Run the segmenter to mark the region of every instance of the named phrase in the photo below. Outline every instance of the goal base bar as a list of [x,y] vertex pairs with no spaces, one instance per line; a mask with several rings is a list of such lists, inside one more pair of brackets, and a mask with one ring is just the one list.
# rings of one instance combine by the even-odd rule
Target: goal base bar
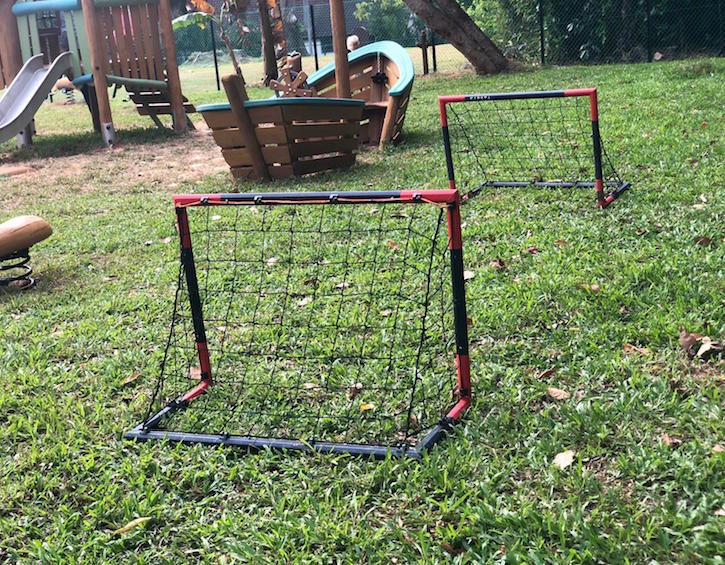
[[142,424],[124,434],[126,440],[147,441],[154,440],[190,444],[198,444],[240,448],[253,452],[269,449],[280,451],[292,451],[315,452],[329,454],[347,454],[366,457],[372,456],[376,459],[384,459],[388,457],[401,457],[420,458],[427,449],[440,440],[448,433],[455,420],[447,419],[432,428],[415,448],[404,448],[391,446],[369,445],[328,442],[306,442],[299,440],[233,435],[178,432],[156,429],[148,429]]
[[[553,181],[539,182],[517,181],[487,181],[472,189],[463,195],[463,200],[467,200],[476,196],[485,188],[523,188],[527,187],[544,188],[594,188],[597,183],[588,181]],[[612,190],[605,197],[606,204],[610,203],[631,187],[631,182],[625,182],[619,183],[615,182],[609,182],[604,185]]]

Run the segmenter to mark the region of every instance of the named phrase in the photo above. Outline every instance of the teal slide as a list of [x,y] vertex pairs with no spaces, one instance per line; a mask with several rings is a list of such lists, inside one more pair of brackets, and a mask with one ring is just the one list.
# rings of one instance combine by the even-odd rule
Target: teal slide
[[19,148],[32,143],[33,125],[34,116],[53,87],[56,81],[72,69],[73,55],[69,52],[64,52],[58,56],[48,68],[44,67],[42,55],[37,55],[28,59],[5,93],[0,102],[0,143],[7,141],[17,135]]

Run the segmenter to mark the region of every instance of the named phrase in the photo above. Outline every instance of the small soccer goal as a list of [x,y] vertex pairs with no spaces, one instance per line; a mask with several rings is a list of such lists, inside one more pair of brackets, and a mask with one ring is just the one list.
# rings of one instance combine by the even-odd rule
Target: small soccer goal
[[383,458],[389,454],[416,456],[443,436],[470,404],[471,391],[458,191],[452,190],[433,191],[184,195],[173,197],[180,240],[180,267],[169,336],[146,417],[125,437],[138,440],[154,439],[230,446],[346,452]]
[[450,188],[458,188],[465,198],[484,192],[487,187],[528,187],[555,188],[591,187],[595,189],[598,206],[605,208],[630,186],[619,176],[603,146],[600,134],[596,88],[568,90],[460,95],[438,97],[449,184]]

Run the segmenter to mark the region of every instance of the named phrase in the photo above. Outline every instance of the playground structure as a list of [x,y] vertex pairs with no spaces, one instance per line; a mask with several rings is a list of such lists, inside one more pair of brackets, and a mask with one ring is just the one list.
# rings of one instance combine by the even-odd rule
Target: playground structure
[[[348,54],[342,0],[330,0],[334,61],[307,78],[299,66],[299,56],[286,57],[286,53],[269,53],[265,48],[265,79],[276,95],[268,100],[249,101],[243,79],[235,74],[223,80],[229,103],[204,105],[199,108],[235,178],[266,180],[306,174],[346,167],[354,163],[360,143],[377,146],[400,141],[407,106],[414,79],[414,68],[409,55],[399,44],[387,41],[374,43]],[[264,45],[285,46],[279,29],[274,35],[270,21],[278,9],[275,0],[260,3]],[[278,58],[285,61],[280,80],[276,80],[276,67]]]
[[34,132],[34,116],[55,82],[71,68],[71,54],[65,51],[57,57],[49,68],[44,67],[42,54],[31,57],[25,64],[9,87],[8,91],[0,101],[0,144],[17,135],[18,147],[30,146]]
[[[71,74],[75,85],[82,91],[92,115],[94,128],[102,134],[106,146],[114,144],[115,134],[108,92],[109,85],[124,86],[140,115],[148,115],[158,127],[164,127],[157,116],[167,114],[172,116],[174,131],[184,132],[190,124],[185,113],[194,111],[181,92],[172,26],[169,0],[50,0],[24,1],[0,0],[0,66],[3,84],[7,85],[18,73],[17,62],[41,55],[46,64],[66,50],[72,55]],[[67,48],[63,49],[63,39],[67,40]]]
[[[363,122],[361,132],[361,142],[370,145],[381,145],[387,142],[396,143],[400,141],[408,103],[413,84],[415,72],[411,58],[402,46],[392,41],[382,41],[367,45],[350,53],[348,58],[349,72],[349,97],[364,100]],[[336,81],[335,66],[332,62],[311,75],[308,80],[309,86],[315,88],[321,97],[339,96]]]

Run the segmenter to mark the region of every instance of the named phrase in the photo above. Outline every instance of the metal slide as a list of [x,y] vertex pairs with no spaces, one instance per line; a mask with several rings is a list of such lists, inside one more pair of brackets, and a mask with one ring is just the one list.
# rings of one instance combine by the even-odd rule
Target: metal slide
[[24,65],[9,87],[0,101],[0,144],[14,137],[18,136],[18,146],[22,147],[32,143],[33,125],[34,116],[57,80],[72,68],[73,54],[69,52],[64,52],[58,56],[48,68],[43,67],[43,55],[37,55],[30,58]]

